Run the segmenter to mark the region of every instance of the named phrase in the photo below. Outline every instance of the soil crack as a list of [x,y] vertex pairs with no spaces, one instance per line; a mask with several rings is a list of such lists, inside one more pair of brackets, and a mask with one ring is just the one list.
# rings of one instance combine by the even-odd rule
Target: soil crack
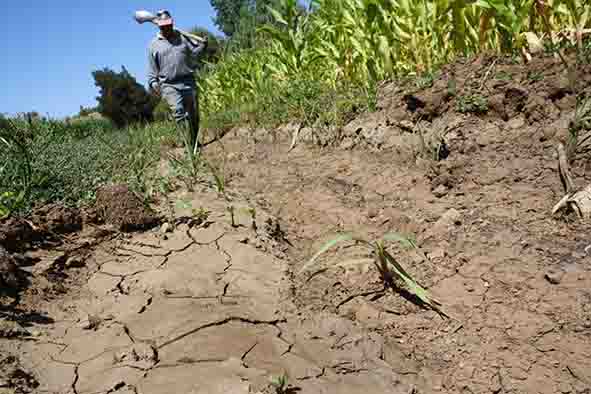
[[275,324],[286,321],[281,319],[266,321],[232,316],[224,319],[204,324],[198,327],[187,332],[177,336],[161,344],[157,348],[158,350],[177,342],[204,329],[212,327],[220,326],[236,321],[249,324],[258,325],[262,324],[276,326]]
[[244,361],[245,359],[252,350],[258,345],[258,341],[256,341],[249,349],[245,351],[245,353],[241,356],[241,360]]
[[71,387],[74,393],[74,394],[78,394],[78,392],[76,386],[78,382],[79,378],[79,365],[76,365],[74,368],[74,380]]
[[197,359],[193,359],[186,357],[178,360],[178,363],[172,364],[163,364],[152,367],[151,369],[156,369],[175,368],[190,365],[205,363],[222,363],[228,360],[220,358]]
[[213,244],[215,244],[219,251],[219,248],[218,241],[222,239],[226,234],[225,232],[212,241],[205,243],[197,241],[190,232],[190,230],[187,230],[186,235],[192,240],[192,244],[195,244],[201,246],[207,246]]

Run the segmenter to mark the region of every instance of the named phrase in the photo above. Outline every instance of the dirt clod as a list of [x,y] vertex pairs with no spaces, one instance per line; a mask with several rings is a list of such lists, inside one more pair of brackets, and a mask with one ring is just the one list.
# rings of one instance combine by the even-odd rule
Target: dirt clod
[[512,117],[521,112],[524,108],[528,98],[528,92],[523,88],[519,86],[512,86],[507,88],[505,92],[504,105],[508,116]]
[[448,194],[448,189],[443,185],[439,185],[433,190],[433,194],[437,197],[439,198],[443,197]]
[[549,270],[545,275],[546,280],[550,283],[555,285],[560,284],[565,273],[561,270]]
[[35,239],[37,235],[31,224],[22,218],[12,217],[4,220],[0,220],[0,246],[11,252],[15,252],[22,251],[28,248],[31,242]]
[[97,190],[96,207],[99,215],[104,222],[114,226],[120,231],[127,232],[150,229],[157,225],[159,221],[155,214],[142,203],[141,199],[132,192],[127,185],[122,184],[105,186]]
[[50,204],[39,208],[34,211],[31,217],[34,224],[44,232],[59,234],[65,234],[75,232],[82,229],[82,216],[79,209],[65,206],[61,204]]
[[165,223],[161,226],[160,231],[162,234],[171,233],[173,230],[172,225],[171,227],[170,223]]
[[5,249],[0,246],[0,296],[8,295],[13,297],[28,284],[28,281],[26,273],[18,267],[15,260]]

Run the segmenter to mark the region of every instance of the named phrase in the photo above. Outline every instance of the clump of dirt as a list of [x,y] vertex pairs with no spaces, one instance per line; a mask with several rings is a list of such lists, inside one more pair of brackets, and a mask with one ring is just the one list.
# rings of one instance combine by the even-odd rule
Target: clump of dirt
[[82,229],[83,222],[81,213],[79,209],[65,206],[61,204],[49,204],[36,209],[31,216],[32,222],[42,230],[40,231],[56,234],[64,234],[76,232]]
[[10,393],[19,394],[32,393],[39,385],[39,383],[33,375],[22,368],[17,358],[13,356],[8,356],[0,360],[0,393]]
[[[407,92],[403,95],[393,92],[380,99],[383,105],[396,113],[398,119],[420,119],[432,121],[448,112],[470,113],[482,116],[490,116],[507,121],[520,114],[524,114],[529,124],[557,117],[560,111],[574,106],[574,98],[572,89],[564,75],[564,66],[552,56],[542,56],[534,59],[527,67],[527,73],[523,72],[522,65],[513,63],[511,59],[483,55],[469,60],[461,59],[454,63],[445,66],[440,70],[439,77],[435,79],[430,86],[420,89],[406,88]],[[577,76],[578,89],[582,91],[587,88],[587,79],[591,65],[582,65]]]
[[60,235],[73,233],[82,230],[83,226],[83,221],[81,212],[78,208],[67,207],[58,203],[38,207],[29,215],[25,217],[19,216],[12,216],[4,220],[0,221],[0,246],[5,248],[8,252],[15,253],[20,253],[33,248],[42,244],[46,246],[50,244],[60,243],[59,238]]
[[26,275],[26,273],[19,268],[15,260],[4,248],[0,247],[0,297],[5,296],[9,296],[13,297],[23,288],[27,286],[28,282]]
[[141,199],[132,192],[127,185],[120,184],[105,186],[97,190],[97,195],[95,207],[98,215],[105,223],[115,226],[119,231],[128,232],[150,229],[158,225],[160,220],[155,213],[144,205]]
[[35,231],[30,223],[22,218],[16,217],[10,217],[1,221],[0,222],[0,246],[3,247],[10,252],[17,252],[28,248],[32,242],[39,238],[38,237],[37,231]]

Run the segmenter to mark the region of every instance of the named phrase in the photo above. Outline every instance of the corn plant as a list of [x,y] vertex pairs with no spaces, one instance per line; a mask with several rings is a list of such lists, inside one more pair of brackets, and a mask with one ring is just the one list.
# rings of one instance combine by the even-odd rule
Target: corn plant
[[591,149],[591,97],[578,96],[575,111],[574,118],[569,127],[569,138],[567,142],[567,157],[569,161],[573,161],[577,153],[588,153]]
[[288,391],[288,376],[286,373],[282,373],[284,374],[278,376],[271,379],[271,384],[275,389],[276,394],[286,394]]
[[313,44],[312,40],[313,36],[310,31],[309,16],[302,16],[299,11],[297,0],[281,0],[280,5],[283,13],[269,6],[267,6],[271,15],[275,18],[276,25],[267,25],[258,30],[266,37],[271,38],[270,52],[275,61],[266,65],[269,69],[277,75],[283,74],[294,75],[299,73],[313,62],[315,58],[311,54],[309,49]]
[[27,126],[23,122],[19,122],[7,119],[0,119],[0,150],[3,154],[5,161],[0,168],[0,176],[7,177],[12,174],[5,174],[9,166],[16,168],[16,177],[11,179],[14,185],[25,191],[30,188],[33,174],[32,167],[31,136],[32,130],[30,129],[31,123]]
[[385,234],[382,238],[373,241],[369,241],[362,237],[349,233],[345,233],[329,241],[321,247],[319,251],[304,265],[300,271],[301,273],[309,269],[323,253],[340,243],[346,241],[354,241],[363,245],[370,251],[372,257],[365,259],[344,261],[336,264],[338,266],[345,266],[359,264],[365,265],[373,263],[377,269],[385,285],[391,288],[401,288],[396,282],[400,282],[403,288],[418,299],[420,303],[436,311],[443,316],[447,316],[441,309],[441,303],[432,297],[427,290],[422,287],[385,248],[384,241],[398,241],[403,247],[410,248],[416,248],[415,241],[396,233]]
[[[263,110],[270,104],[276,105],[282,101],[292,101],[289,86],[297,81],[312,80],[335,90],[360,89],[370,93],[379,81],[393,77],[429,75],[441,65],[453,60],[457,56],[469,56],[485,50],[501,53],[513,53],[525,45],[524,32],[543,33],[552,38],[558,30],[572,30],[576,32],[581,47],[581,32],[591,26],[591,3],[587,0],[416,0],[311,0],[310,9],[314,11],[302,16],[297,8],[295,0],[278,0],[269,11],[275,21],[274,26],[263,26],[258,29],[261,39],[257,40],[258,47],[226,53],[217,65],[208,65],[200,83],[205,113],[217,113],[231,109],[246,113],[249,118],[275,123],[287,119],[277,114],[283,114],[283,107],[273,111]],[[304,111],[291,111],[293,116]]]
[[497,41],[494,45],[502,52],[510,52],[514,50],[523,43],[523,37],[521,33],[525,31],[530,16],[534,10],[534,0],[516,0],[508,2],[501,0],[477,0],[476,5],[482,8],[486,18],[492,19],[491,27],[494,29]]

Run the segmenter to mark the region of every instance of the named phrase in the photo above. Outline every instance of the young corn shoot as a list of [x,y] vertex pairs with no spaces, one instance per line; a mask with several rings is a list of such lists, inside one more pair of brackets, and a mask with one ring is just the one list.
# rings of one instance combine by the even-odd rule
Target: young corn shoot
[[362,264],[373,263],[376,267],[385,285],[394,288],[396,287],[395,280],[402,281],[405,290],[418,299],[423,306],[428,306],[443,316],[448,317],[446,313],[442,311],[440,302],[431,296],[428,291],[421,286],[402,266],[386,249],[384,245],[384,241],[395,241],[400,243],[403,247],[416,249],[416,245],[414,241],[397,233],[390,233],[385,235],[381,238],[373,241],[369,241],[362,237],[349,233],[344,233],[324,244],[320,249],[301,269],[300,273],[304,272],[314,265],[319,256],[343,241],[354,241],[363,245],[369,249],[372,254],[372,259],[349,260],[336,263],[336,266],[345,266],[353,264]]

